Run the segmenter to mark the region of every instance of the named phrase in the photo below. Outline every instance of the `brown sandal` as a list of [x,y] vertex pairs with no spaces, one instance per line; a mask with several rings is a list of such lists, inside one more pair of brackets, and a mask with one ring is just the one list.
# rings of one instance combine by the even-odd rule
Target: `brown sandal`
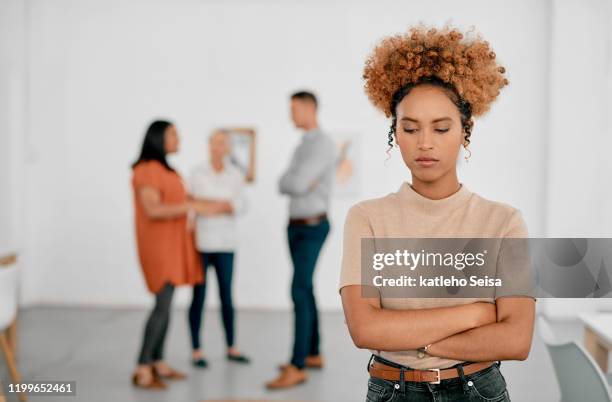
[[153,373],[155,377],[159,379],[178,380],[185,380],[187,377],[187,375],[183,373],[170,368],[170,369],[169,373],[165,374],[162,375],[154,366],[153,369]]
[[153,376],[150,382],[145,384],[139,382],[138,379],[138,374],[133,374],[132,379],[132,384],[136,387],[144,389],[153,390],[163,390],[167,388],[167,386],[161,379],[154,375]]

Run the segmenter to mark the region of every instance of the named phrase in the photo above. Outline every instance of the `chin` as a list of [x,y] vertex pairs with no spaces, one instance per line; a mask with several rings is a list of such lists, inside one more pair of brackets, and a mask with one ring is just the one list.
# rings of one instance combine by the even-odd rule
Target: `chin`
[[443,176],[437,172],[429,171],[424,172],[418,170],[423,170],[422,168],[420,169],[416,168],[418,169],[411,169],[412,175],[420,181],[426,183],[431,183],[435,182],[441,178]]
[[430,183],[435,183],[439,178],[438,176],[434,177],[416,177],[423,183],[432,184]]

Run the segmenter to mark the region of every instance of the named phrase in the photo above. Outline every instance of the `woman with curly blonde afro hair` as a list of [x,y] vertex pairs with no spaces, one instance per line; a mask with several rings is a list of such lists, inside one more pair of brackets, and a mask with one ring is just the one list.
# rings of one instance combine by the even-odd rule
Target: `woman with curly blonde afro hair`
[[[507,204],[486,199],[471,191],[458,179],[456,166],[461,147],[468,148],[475,118],[485,114],[508,81],[488,42],[474,34],[469,37],[457,29],[448,27],[438,30],[421,26],[410,29],[407,33],[383,38],[367,59],[364,70],[365,92],[374,105],[392,120],[387,140],[390,147],[398,146],[404,161],[411,174],[412,181],[402,183],[398,191],[383,197],[359,202],[349,210],[345,223],[340,291],[349,332],[356,347],[371,350],[367,401],[474,401],[479,400],[510,401],[505,380],[500,371],[501,360],[526,360],[531,347],[536,300],[531,293],[529,264],[511,264],[511,279],[521,278],[523,286],[508,290],[496,282],[492,288],[479,288],[485,293],[470,293],[470,297],[417,297],[413,285],[401,285],[370,278],[367,270],[362,270],[362,239],[391,239],[469,238],[482,239],[528,238],[527,228],[520,211]],[[495,270],[499,270],[500,259],[492,259]],[[466,277],[475,272],[465,268]],[[398,261],[389,265],[405,265]]]

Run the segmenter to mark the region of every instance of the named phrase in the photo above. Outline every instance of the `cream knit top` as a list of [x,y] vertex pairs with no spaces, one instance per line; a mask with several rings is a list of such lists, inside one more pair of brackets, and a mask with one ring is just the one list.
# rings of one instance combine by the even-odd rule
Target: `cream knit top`
[[[344,229],[343,252],[340,281],[340,289],[348,285],[361,285],[361,238],[366,237],[391,238],[483,238],[528,237],[526,225],[519,210],[502,203],[488,200],[469,191],[463,183],[457,192],[444,199],[434,200],[425,197],[414,191],[409,183],[403,183],[398,191],[381,198],[363,201],[351,207],[347,215]],[[380,301],[384,309],[418,309],[466,304],[484,300],[494,303],[494,298],[479,299],[475,298],[388,298],[382,297]],[[445,368],[455,365],[460,361],[426,355],[422,358],[418,357],[416,349],[396,352],[378,351],[371,352],[394,362],[418,369]]]

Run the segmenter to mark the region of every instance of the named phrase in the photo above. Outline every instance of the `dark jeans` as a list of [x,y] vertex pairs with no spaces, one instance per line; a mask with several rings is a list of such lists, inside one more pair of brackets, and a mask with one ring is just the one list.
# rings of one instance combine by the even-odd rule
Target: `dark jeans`
[[320,343],[318,314],[313,289],[313,277],[319,253],[330,230],[329,222],[325,220],[316,225],[302,225],[290,224],[287,229],[289,246],[294,269],[291,291],[292,298],[294,305],[294,344],[291,364],[299,368],[304,368],[306,355],[319,355],[319,341]]
[[[215,268],[218,284],[221,302],[222,318],[225,331],[226,343],[228,347],[234,346],[234,311],[232,299],[232,283],[234,252],[214,252],[212,253],[200,253],[203,271],[205,275],[209,264]],[[206,293],[206,280],[204,283],[195,285],[193,289],[193,297],[189,312],[189,319],[192,345],[193,349],[200,349],[200,330]]]
[[452,379],[444,380],[439,384],[405,381],[403,392],[400,381],[391,381],[375,378],[368,379],[368,388],[366,402],[429,402],[433,401],[440,402],[474,402],[478,401],[497,402],[506,402],[510,400],[505,380],[499,369],[501,362],[497,362],[490,367],[472,374]]
[[147,365],[163,359],[163,349],[170,317],[170,310],[172,298],[174,291],[174,286],[167,282],[162,289],[155,295],[155,305],[146,323],[144,334],[144,338],[138,362],[140,364]]

